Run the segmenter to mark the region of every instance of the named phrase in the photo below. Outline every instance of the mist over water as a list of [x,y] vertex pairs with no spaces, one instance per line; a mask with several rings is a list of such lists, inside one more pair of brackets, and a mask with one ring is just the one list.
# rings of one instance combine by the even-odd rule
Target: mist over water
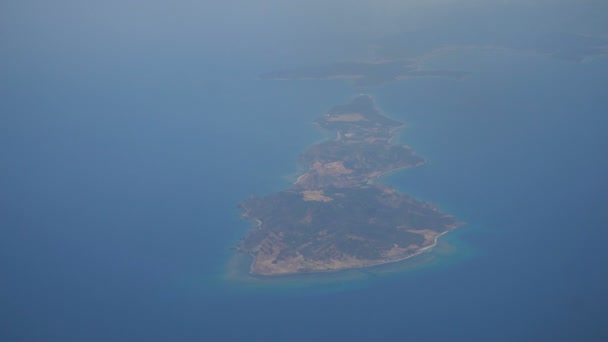
[[[599,1],[227,1],[3,1],[0,5],[0,294],[0,339],[8,341],[259,340],[346,340],[421,339],[602,341],[608,337],[605,289],[608,284],[606,241],[608,173],[607,152],[608,60],[596,53],[576,61],[532,49],[548,42],[544,37],[573,37],[553,44],[572,47],[583,35],[606,39],[608,5]],[[361,91],[371,94],[384,114],[407,123],[399,139],[429,161],[428,165],[382,178],[403,192],[435,204],[469,224],[448,235],[435,250],[405,264],[327,275],[310,275],[274,281],[227,276],[235,254],[231,249],[252,225],[240,219],[237,203],[251,195],[265,195],[288,187],[301,151],[324,137],[311,123],[334,105],[346,103]],[[420,78],[390,83],[378,88],[356,89],[343,80],[263,81],[256,79],[261,72],[344,61],[377,61],[396,56],[421,59],[423,66],[471,72],[465,79]],[[430,52],[447,44],[470,47],[430,56]],[[496,46],[508,42],[511,49],[479,50],[470,45]]]

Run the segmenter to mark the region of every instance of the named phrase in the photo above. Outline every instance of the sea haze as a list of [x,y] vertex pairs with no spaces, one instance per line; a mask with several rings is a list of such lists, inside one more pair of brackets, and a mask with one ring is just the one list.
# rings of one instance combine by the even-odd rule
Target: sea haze
[[[608,339],[607,263],[608,187],[608,97],[608,58],[595,54],[578,61],[553,58],[545,53],[500,49],[456,49],[421,59],[425,67],[470,72],[465,79],[419,78],[390,83],[380,87],[356,89],[344,80],[273,81],[256,79],[259,74],[279,69],[347,61],[379,60],[387,50],[378,47],[407,33],[423,32],[416,42],[436,42],[434,33],[454,27],[454,34],[491,42],[500,32],[555,31],[604,37],[608,32],[607,5],[596,1],[522,2],[437,1],[319,2],[238,1],[225,4],[128,0],[100,2],[23,0],[0,3],[0,341],[215,341],[404,340],[537,341],[541,340],[600,341]],[[371,95],[385,115],[408,123],[398,138],[430,162],[425,166],[385,176],[381,180],[419,199],[432,202],[468,225],[448,234],[434,250],[403,263],[359,270],[271,279],[247,275],[247,259],[231,250],[254,224],[241,220],[237,203],[251,195],[264,195],[287,188],[298,173],[297,156],[309,146],[325,138],[311,123],[334,105],[346,103],[362,91]],[[429,52],[425,44],[418,44],[413,54]],[[495,30],[483,29],[496,22]]]

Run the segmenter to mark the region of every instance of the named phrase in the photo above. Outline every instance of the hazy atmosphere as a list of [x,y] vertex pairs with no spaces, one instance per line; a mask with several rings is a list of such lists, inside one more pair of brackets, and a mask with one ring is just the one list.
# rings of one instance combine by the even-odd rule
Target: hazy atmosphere
[[392,339],[407,341],[608,341],[608,252],[607,248],[608,204],[608,1],[561,0],[239,1],[75,1],[7,0],[0,2],[0,321],[1,341],[379,341]]

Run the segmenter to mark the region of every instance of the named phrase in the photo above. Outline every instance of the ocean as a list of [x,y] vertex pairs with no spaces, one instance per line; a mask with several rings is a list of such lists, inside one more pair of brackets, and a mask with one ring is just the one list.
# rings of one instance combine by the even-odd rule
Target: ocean
[[572,63],[524,53],[464,51],[437,57],[427,63],[473,73],[463,80],[426,78],[398,82],[368,90],[384,113],[407,123],[399,138],[430,161],[427,165],[386,176],[382,180],[468,223],[445,237],[434,250],[402,263],[360,270],[269,279],[249,277],[232,249],[253,224],[241,220],[237,204],[247,196],[268,194],[288,187],[297,175],[297,155],[308,146],[325,138],[311,123],[335,104],[344,104],[360,92],[341,81],[259,81],[251,65],[215,64],[205,76],[178,68],[160,78],[147,77],[147,68],[96,75],[94,81],[75,72],[63,78],[45,74],[13,85],[5,91],[0,129],[1,286],[0,335],[3,341],[318,341],[447,340],[494,341],[598,341],[608,339],[608,277],[606,239],[608,191],[608,118],[608,59]]

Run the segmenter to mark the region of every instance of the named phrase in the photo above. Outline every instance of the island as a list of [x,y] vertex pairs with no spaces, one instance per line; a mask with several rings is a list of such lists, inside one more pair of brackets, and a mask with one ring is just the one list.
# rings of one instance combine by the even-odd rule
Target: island
[[315,121],[317,126],[335,135],[335,139],[312,145],[300,156],[300,162],[307,170],[288,189],[263,197],[251,197],[241,203],[242,217],[255,222],[255,227],[239,242],[238,250],[253,257],[250,273],[268,276],[331,271],[372,266],[403,260],[421,253],[435,246],[439,237],[463,224],[450,215],[441,213],[436,206],[399,193],[393,187],[375,182],[378,177],[388,172],[420,166],[425,163],[409,146],[393,143],[395,132],[404,127],[403,123],[386,117],[376,108],[374,100],[369,95],[358,95],[351,103],[334,107],[324,116]]

